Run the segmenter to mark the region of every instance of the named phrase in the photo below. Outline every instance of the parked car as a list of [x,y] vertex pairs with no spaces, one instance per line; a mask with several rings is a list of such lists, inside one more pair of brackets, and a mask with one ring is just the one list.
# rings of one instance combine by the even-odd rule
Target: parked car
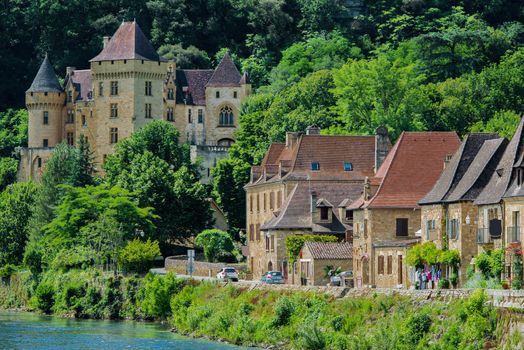
[[264,273],[261,278],[261,282],[269,284],[282,284],[284,283],[284,279],[281,272],[275,271],[271,271]]
[[217,274],[217,279],[225,281],[230,280],[236,282],[238,281],[238,274],[235,268],[233,267],[223,267]]

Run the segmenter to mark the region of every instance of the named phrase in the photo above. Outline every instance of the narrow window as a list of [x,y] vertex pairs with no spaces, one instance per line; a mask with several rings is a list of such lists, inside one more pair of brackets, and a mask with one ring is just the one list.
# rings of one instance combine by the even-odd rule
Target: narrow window
[[84,115],[82,115],[82,126],[86,126],[87,125],[86,120],[86,116]]
[[311,170],[314,171],[318,171],[320,170],[320,166],[319,162],[314,161],[316,162],[311,162]]
[[152,118],[152,104],[147,103],[146,105],[145,103],[145,118],[149,119]]
[[67,142],[68,145],[73,146],[74,144],[74,133],[72,132],[67,132],[66,136]]
[[216,91],[216,97],[217,99],[220,98],[220,92],[218,91]]
[[349,172],[349,171],[353,171],[353,166],[351,162],[344,162],[344,171]]
[[237,91],[234,91],[233,94],[233,96],[236,100],[237,96]]
[[393,266],[392,259],[392,255],[388,255],[387,260],[387,274],[392,274],[392,264]]
[[70,89],[68,92],[68,96],[67,99],[69,103],[71,103],[73,98],[73,93]]
[[255,229],[256,235],[256,240],[259,241],[260,241],[260,224],[257,224],[256,227],[256,231]]
[[266,212],[266,207],[267,209],[266,202],[266,193],[264,193],[263,196],[263,211]]
[[252,224],[250,224],[249,229],[249,239],[250,241],[254,241],[255,236],[254,229],[254,225]]
[[118,105],[116,103],[112,103],[111,105],[110,103],[110,117],[113,118],[117,118],[118,116]]
[[396,221],[396,236],[408,236],[408,219],[406,218],[397,218]]
[[110,95],[113,96],[117,96],[118,94],[118,81],[111,81],[110,84]]
[[270,192],[269,200],[270,210],[273,210],[274,208],[274,196],[275,196],[274,192]]
[[99,82],[99,96],[103,96],[103,87],[104,83],[103,82]]
[[74,111],[72,110],[67,110],[67,118],[66,123],[67,123],[71,124],[74,123]]
[[353,221],[353,210],[346,209],[345,213],[345,217],[346,221]]
[[145,95],[148,96],[152,96],[152,82],[150,81],[146,81],[145,84]]
[[48,139],[43,139],[43,147],[48,147]]
[[324,221],[329,219],[328,210],[328,208],[326,207],[321,207],[320,210],[320,219]]
[[37,158],[38,168],[40,168],[42,167],[42,158],[39,157]]
[[379,275],[383,275],[384,273],[384,257],[383,255],[379,255],[378,258],[378,273]]
[[201,124],[203,123],[203,109],[198,109],[198,123]]
[[188,109],[188,123],[192,123],[193,122],[192,119],[192,110],[190,109]]
[[118,128],[110,128],[110,143],[112,144],[116,144],[118,141]]
[[44,125],[48,125],[49,123],[49,115],[48,111],[44,111],[43,114],[43,123]]
[[167,110],[167,120],[170,121],[174,121],[174,112],[173,107],[168,107]]
[[174,90],[173,88],[169,88],[168,91],[167,96],[168,100],[174,100]]
[[225,106],[220,110],[219,119],[219,126],[234,126],[234,116],[232,108],[229,106]]

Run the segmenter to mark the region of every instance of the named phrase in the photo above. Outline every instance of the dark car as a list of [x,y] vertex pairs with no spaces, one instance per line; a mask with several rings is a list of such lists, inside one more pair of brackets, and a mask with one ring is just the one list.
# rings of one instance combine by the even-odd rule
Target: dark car
[[262,275],[261,282],[269,284],[282,284],[284,283],[284,279],[281,272],[275,271],[271,271],[267,272]]

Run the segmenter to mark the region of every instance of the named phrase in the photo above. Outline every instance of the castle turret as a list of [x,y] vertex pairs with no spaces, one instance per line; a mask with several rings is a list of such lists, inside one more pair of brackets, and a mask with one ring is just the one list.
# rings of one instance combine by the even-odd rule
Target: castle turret
[[47,147],[52,147],[61,142],[62,138],[61,131],[63,109],[65,102],[65,95],[47,55],[46,55],[30,87],[26,92],[26,106],[28,110],[29,117],[28,130],[28,147],[32,148]]

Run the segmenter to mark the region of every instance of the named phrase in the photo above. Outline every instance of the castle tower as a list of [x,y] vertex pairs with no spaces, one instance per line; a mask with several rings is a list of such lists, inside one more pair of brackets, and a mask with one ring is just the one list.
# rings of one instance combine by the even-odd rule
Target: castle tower
[[65,103],[65,94],[59,82],[47,55],[46,55],[31,86],[26,92],[26,106],[28,110],[29,119],[28,130],[28,148],[53,147],[62,141],[62,114]]
[[127,137],[150,121],[157,119],[164,119],[164,84],[168,69],[166,60],[159,56],[136,22],[123,22],[113,36],[108,40],[104,39],[104,47],[100,54],[90,60],[91,66],[94,106],[94,110],[96,129],[95,133],[97,149],[94,157],[97,163],[102,163],[106,155],[112,153],[115,144],[120,140]]

